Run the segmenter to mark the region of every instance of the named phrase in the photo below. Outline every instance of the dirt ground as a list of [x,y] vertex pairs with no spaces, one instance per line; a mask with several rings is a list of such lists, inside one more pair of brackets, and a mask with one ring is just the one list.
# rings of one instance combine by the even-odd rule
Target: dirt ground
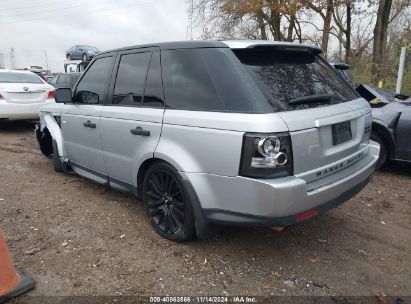
[[5,234],[16,266],[26,270],[37,282],[37,288],[22,298],[28,300],[31,296],[50,295],[70,296],[85,295],[247,295],[370,296],[388,295],[405,297],[411,294],[411,168],[403,165],[394,165],[375,173],[371,182],[362,192],[341,206],[309,221],[280,232],[267,228],[243,228],[223,227],[213,239],[178,244],[162,239],[151,228],[141,202],[131,196],[99,186],[75,175],[57,173],[53,171],[52,162],[40,154],[33,133],[33,123],[0,123],[0,226]]

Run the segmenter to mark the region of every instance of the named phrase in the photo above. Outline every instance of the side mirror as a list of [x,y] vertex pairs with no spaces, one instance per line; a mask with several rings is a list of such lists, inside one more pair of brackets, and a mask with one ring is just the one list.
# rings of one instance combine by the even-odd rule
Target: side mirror
[[72,94],[71,89],[67,88],[57,88],[55,91],[55,101],[58,103],[71,103],[72,101]]

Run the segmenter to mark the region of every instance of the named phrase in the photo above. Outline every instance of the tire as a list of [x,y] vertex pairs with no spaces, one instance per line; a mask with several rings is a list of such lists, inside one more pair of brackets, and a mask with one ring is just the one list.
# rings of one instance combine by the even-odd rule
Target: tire
[[36,137],[38,141],[41,153],[45,156],[48,157],[53,154],[52,139],[52,138],[47,128],[44,129],[43,132],[41,132],[39,127],[37,127],[36,130]]
[[185,187],[182,178],[175,168],[164,162],[156,162],[146,172],[143,183],[143,201],[152,225],[156,232],[162,237],[175,242],[184,242],[192,239],[196,236],[195,223],[191,201],[188,192]]
[[379,158],[377,162],[377,169],[379,169],[386,163],[387,159],[387,151],[386,144],[382,137],[377,133],[373,132],[371,135],[371,140],[375,141],[380,144],[380,149]]
[[54,139],[52,142],[53,152],[53,167],[56,172],[65,172],[64,167],[64,165],[62,161],[58,155],[57,143],[56,143]]
[[82,60],[84,61],[88,61],[87,55],[84,53],[82,56]]
[[67,60],[71,61],[70,60],[72,59],[70,55],[71,54],[67,54]]

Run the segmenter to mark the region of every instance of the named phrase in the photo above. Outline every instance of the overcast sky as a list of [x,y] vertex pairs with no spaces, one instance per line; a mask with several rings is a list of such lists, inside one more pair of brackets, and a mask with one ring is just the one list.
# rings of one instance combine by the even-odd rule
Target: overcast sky
[[0,51],[3,55],[6,68],[10,68],[10,49],[14,47],[17,69],[32,65],[39,65],[46,68],[45,51],[46,50],[50,69],[54,72],[62,72],[64,59],[66,50],[75,44],[83,44],[95,46],[101,50],[106,50],[119,47],[153,42],[185,40],[188,20],[186,4],[186,0],[35,0],[0,0]]

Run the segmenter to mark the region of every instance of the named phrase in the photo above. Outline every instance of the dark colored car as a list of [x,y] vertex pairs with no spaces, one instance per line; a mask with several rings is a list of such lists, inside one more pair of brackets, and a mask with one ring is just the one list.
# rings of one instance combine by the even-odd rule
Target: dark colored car
[[66,56],[67,60],[77,60],[90,61],[94,56],[100,52],[96,47],[84,45],[76,45],[72,47],[67,51],[66,52]]
[[353,76],[350,69],[350,66],[346,64],[342,63],[330,63],[330,65],[334,67],[338,74],[345,80],[354,88],[355,88],[355,84]]
[[56,88],[73,88],[73,87],[81,75],[83,73],[63,73],[65,74],[61,74],[57,75],[52,79],[48,82]]
[[372,108],[373,119],[371,139],[377,142],[381,145],[379,161],[376,166],[380,167],[388,160],[411,161],[411,98],[394,92],[389,90],[362,84],[356,89],[359,94],[369,102]]

